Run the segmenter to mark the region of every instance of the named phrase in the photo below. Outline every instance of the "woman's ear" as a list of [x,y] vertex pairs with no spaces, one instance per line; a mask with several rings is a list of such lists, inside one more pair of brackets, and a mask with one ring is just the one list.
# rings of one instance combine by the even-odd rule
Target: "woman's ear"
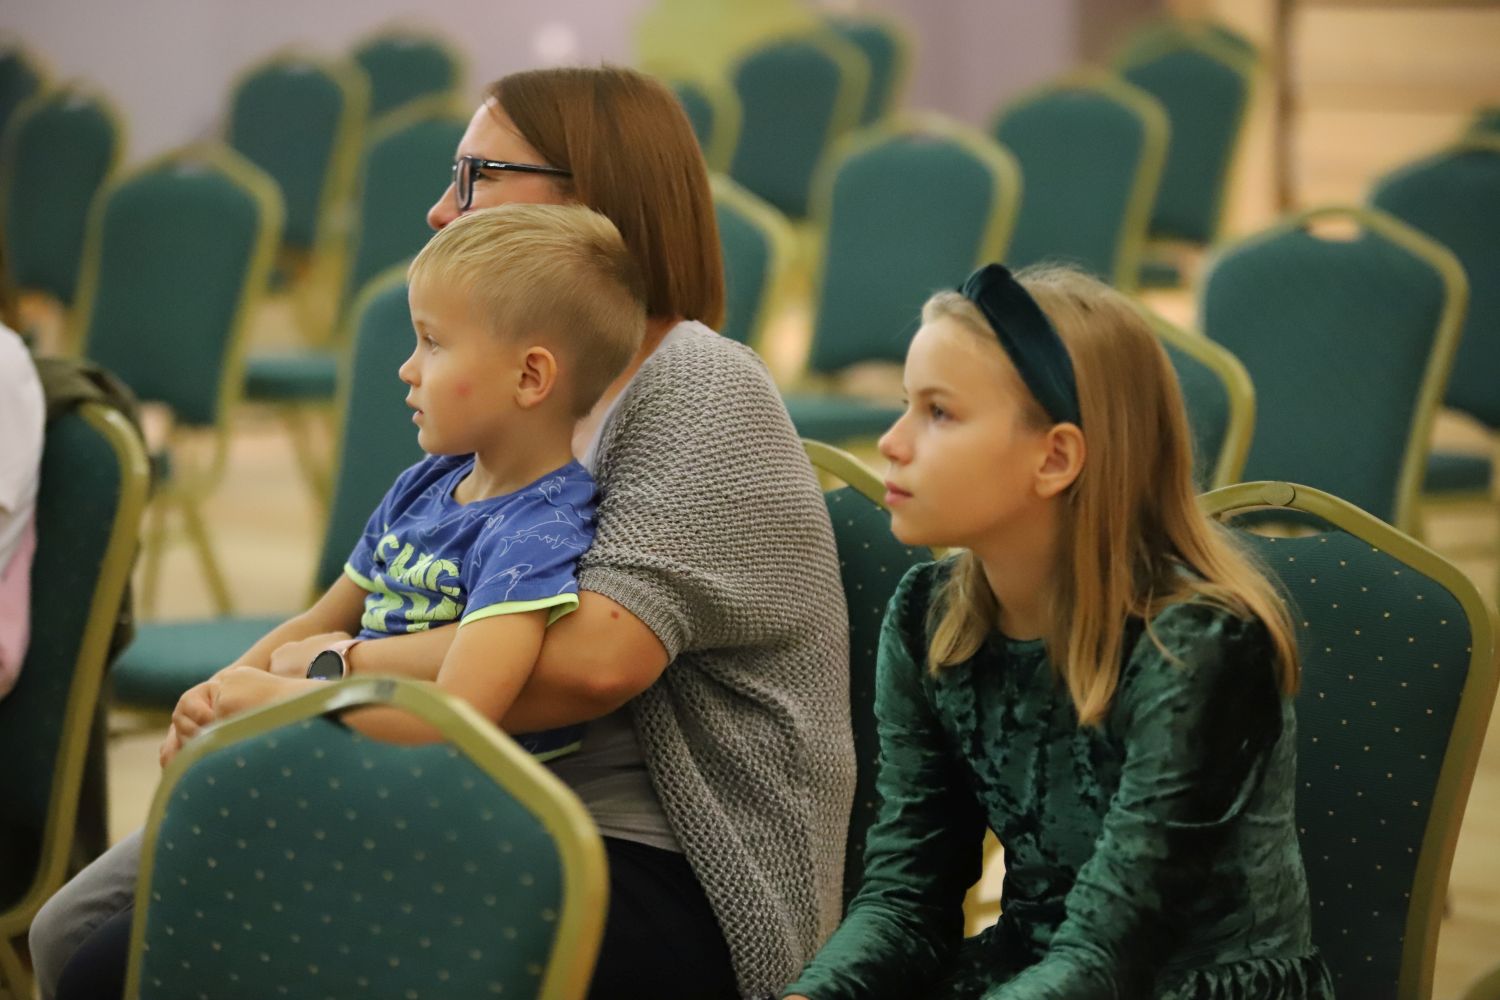
[[1049,499],[1062,493],[1075,482],[1082,470],[1086,456],[1086,444],[1081,429],[1070,421],[1054,425],[1046,434],[1043,461],[1035,479],[1037,494],[1044,499]]
[[516,402],[520,408],[527,409],[537,406],[550,396],[556,384],[558,371],[556,359],[552,352],[543,346],[535,345],[526,348],[521,356],[516,387]]

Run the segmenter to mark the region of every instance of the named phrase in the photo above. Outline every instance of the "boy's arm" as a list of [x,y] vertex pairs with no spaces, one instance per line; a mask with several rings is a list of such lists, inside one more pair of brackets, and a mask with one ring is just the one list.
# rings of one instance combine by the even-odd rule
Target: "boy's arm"
[[[541,647],[549,611],[545,609],[482,617],[455,629],[448,652],[436,677],[440,688],[467,701],[487,718],[499,722],[530,675]],[[326,682],[271,677],[250,669],[231,669],[212,683],[212,699],[216,718],[226,718],[274,699],[287,697]],[[398,708],[377,707],[351,712],[346,721],[363,733],[379,740],[412,744],[434,742],[440,738],[438,731]]]

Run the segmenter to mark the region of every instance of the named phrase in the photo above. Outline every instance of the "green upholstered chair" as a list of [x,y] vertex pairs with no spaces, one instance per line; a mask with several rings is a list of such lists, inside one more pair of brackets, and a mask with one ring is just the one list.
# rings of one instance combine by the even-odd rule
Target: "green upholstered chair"
[[[586,995],[603,929],[607,888],[603,843],[583,806],[557,778],[465,702],[429,685],[386,677],[347,680],[221,723],[187,745],[165,772],[146,823],[126,996],[138,1000],[196,995],[209,984],[231,996],[529,997],[580,1000]],[[339,719],[343,712],[372,704],[406,712],[436,728],[444,742],[410,747],[366,739]]]
[[[433,233],[426,223],[426,211],[446,184],[452,156],[466,127],[467,117],[455,111],[451,101],[445,97],[411,102],[370,125],[368,142],[361,155],[358,189],[350,237],[349,262],[337,312],[340,330],[346,330],[347,312],[360,289],[385,270],[416,255]],[[251,356],[247,368],[246,392],[252,398],[274,398],[289,402],[326,403],[335,399],[339,362],[349,345],[344,337],[334,337],[327,345]],[[299,453],[305,462],[314,460],[310,454]]]
[[1022,179],[1013,157],[989,137],[929,114],[866,130],[848,137],[820,174],[815,200],[816,218],[823,236],[822,269],[816,281],[816,306],[805,388],[788,395],[787,404],[800,435],[818,440],[843,441],[877,435],[901,412],[890,402],[857,399],[830,393],[831,376],[864,361],[902,362],[925,299],[939,289],[956,287],[981,263],[1003,259],[1015,220]]
[[768,40],[749,49],[732,68],[729,78],[741,106],[741,129],[728,172],[732,178],[791,218],[800,221],[808,216],[811,187],[817,168],[834,144],[857,125],[869,80],[869,64],[856,47],[830,31],[823,30]]
[[898,112],[910,75],[913,44],[909,30],[895,19],[868,13],[856,15],[839,15],[828,18],[829,28],[859,49],[869,62],[870,78],[858,123],[862,127],[868,127]]
[[684,76],[666,77],[667,83],[681,103],[696,137],[710,171],[727,171],[737,143],[741,124],[741,114],[738,98],[727,82],[719,79],[691,78]]
[[1024,191],[1006,261],[1014,268],[1049,260],[1072,264],[1128,292],[1136,287],[1149,222],[1169,141],[1165,110],[1147,92],[1104,74],[1081,74],[1028,92],[998,111],[990,131],[1019,161]]
[[[227,147],[205,144],[165,154],[110,182],[96,199],[88,225],[76,307],[74,342],[81,344],[84,355],[117,374],[141,400],[166,404],[174,418],[173,436],[163,457],[145,550],[142,599],[148,611],[153,601],[168,507],[180,510],[216,604],[226,613],[231,603],[228,588],[212,552],[199,504],[221,477],[228,446],[228,421],[242,384],[244,332],[265,291],[281,232],[282,208],[275,182]],[[189,437],[209,437],[209,456],[198,463],[181,447]]]
[[1486,135],[1500,135],[1500,105],[1483,107],[1474,113],[1468,127],[1469,134]]
[[1206,335],[1235,353],[1250,374],[1257,396],[1256,427],[1244,474],[1247,479],[1287,479],[1329,490],[1407,532],[1415,528],[1417,495],[1424,474],[1432,421],[1451,369],[1467,300],[1467,283],[1452,254],[1398,220],[1377,211],[1353,208],[1325,208],[1303,213],[1223,250],[1206,273],[1199,312]]
[[448,41],[426,31],[402,28],[380,30],[358,43],[352,53],[352,58],[364,71],[370,83],[370,115],[382,116],[411,102],[437,97],[452,101],[459,97],[466,73],[463,57]]
[[42,92],[16,108],[0,144],[0,234],[9,285],[18,292],[43,294],[66,307],[72,304],[77,283],[87,216],[95,196],[117,166],[123,145],[122,125],[112,105],[103,96],[74,84]]
[[933,557],[926,548],[905,546],[891,535],[889,512],[883,506],[884,488],[879,477],[852,455],[817,441],[804,441],[810,459],[820,474],[847,484],[824,493],[837,547],[850,627],[850,704],[857,764],[855,797],[846,846],[844,901],[846,906],[857,891],[863,876],[866,832],[880,811],[879,795],[875,783],[879,745],[874,710],[877,653],[882,623],[891,595],[909,567]]
[[779,212],[736,184],[726,176],[715,174],[710,179],[725,271],[726,315],[720,334],[759,349],[767,326],[774,315],[795,249],[795,239],[791,226]]
[[[1115,69],[1127,81],[1154,96],[1165,109],[1170,128],[1167,156],[1151,218],[1150,235],[1161,242],[1205,246],[1219,236],[1230,173],[1244,127],[1257,60],[1253,45],[1218,24],[1170,19],[1153,22],[1132,35],[1115,59]],[[1181,275],[1174,266],[1148,264],[1141,279],[1147,285],[1176,285]]]
[[[224,141],[275,180],[282,194],[285,213],[279,271],[289,282],[303,335],[313,343],[328,339],[333,319],[333,301],[340,289],[348,223],[348,209],[370,101],[368,83],[355,64],[287,50],[250,67],[233,83],[226,117]],[[259,401],[282,401],[274,386],[257,379],[246,396]]]
[[31,53],[13,39],[0,39],[0,134],[4,133],[12,115],[23,102],[45,88],[47,84],[47,74]]
[[[1500,219],[1500,135],[1471,137],[1378,179],[1369,197],[1372,204],[1419,230],[1451,251],[1465,270],[1470,286],[1469,307],[1455,363],[1443,402],[1477,420],[1493,434],[1500,431],[1500,391],[1493,374],[1500,369],[1500,243],[1495,220]],[[1430,456],[1424,489],[1429,498],[1473,496],[1491,503],[1492,455],[1439,451]]]
[[1496,691],[1493,614],[1463,573],[1410,538],[1345,502],[1315,489],[1283,483],[1250,483],[1217,491],[1201,498],[1206,511],[1217,516],[1259,507],[1298,511],[1316,522],[1313,533],[1298,537],[1242,536],[1290,597],[1303,675],[1296,704],[1298,761],[1296,813],[1311,902],[1313,940],[1328,963],[1339,997],[1417,999],[1431,996],[1434,955],[1455,844]]
[[1147,313],[1154,332],[1161,341],[1176,372],[1183,396],[1194,447],[1194,479],[1200,489],[1212,489],[1239,482],[1250,448],[1255,422],[1255,390],[1243,365],[1230,351],[1201,335],[1175,326],[1156,314]]
[[94,403],[54,418],[47,428],[37,507],[37,546],[32,590],[30,643],[15,687],[0,703],[0,749],[7,762],[4,809],[0,811],[0,994],[31,997],[30,979],[11,942],[25,934],[37,910],[66,879],[91,729],[108,653],[134,557],[151,472],[137,431],[119,413]]
[[[422,458],[396,371],[410,352],[413,337],[406,293],[404,264],[375,279],[359,297],[351,314],[352,348],[343,373],[339,409],[343,416],[334,489],[317,568],[310,588],[312,596],[321,594],[337,579],[368,518],[401,471]],[[148,725],[162,724],[182,693],[232,662],[262,636],[301,608],[290,608],[283,616],[228,616],[188,621],[138,624],[135,640],[122,654],[111,671],[113,703],[143,715]]]

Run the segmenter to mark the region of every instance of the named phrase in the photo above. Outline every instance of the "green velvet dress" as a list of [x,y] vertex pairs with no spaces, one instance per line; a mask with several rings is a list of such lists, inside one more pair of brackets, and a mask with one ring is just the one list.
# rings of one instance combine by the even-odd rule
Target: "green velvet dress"
[[[897,589],[883,628],[878,673],[881,813],[869,834],[864,882],[840,928],[787,992],[822,1000],[838,998],[1169,998],[1173,1000],[1333,1000],[1330,976],[1310,941],[1308,896],[1294,821],[1295,724],[1290,703],[1276,689],[1269,638],[1264,627],[1203,604],[1173,604],[1150,623],[1157,643],[1137,621],[1126,635],[1127,660],[1106,722],[1083,728],[1041,642],[1014,642],[996,634],[972,660],[934,674],[927,668],[925,623],[931,590],[946,570],[938,563],[913,568]],[[962,898],[980,872],[982,838],[988,825],[1007,849],[1001,920],[980,936],[963,941]]]

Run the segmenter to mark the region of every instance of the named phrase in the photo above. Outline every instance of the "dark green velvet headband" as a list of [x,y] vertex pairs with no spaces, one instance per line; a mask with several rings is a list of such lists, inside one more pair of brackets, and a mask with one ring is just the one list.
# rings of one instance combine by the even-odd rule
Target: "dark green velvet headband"
[[1055,329],[1032,297],[1002,264],[988,264],[974,272],[958,291],[980,309],[1029,389],[1048,415],[1056,422],[1070,422],[1082,427],[1077,385],[1070,356]]

